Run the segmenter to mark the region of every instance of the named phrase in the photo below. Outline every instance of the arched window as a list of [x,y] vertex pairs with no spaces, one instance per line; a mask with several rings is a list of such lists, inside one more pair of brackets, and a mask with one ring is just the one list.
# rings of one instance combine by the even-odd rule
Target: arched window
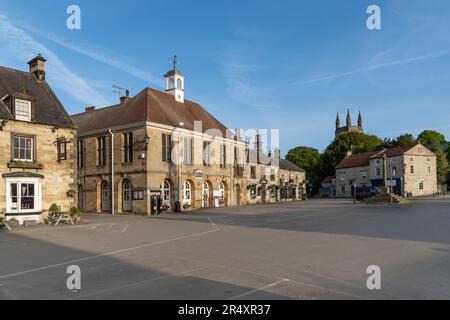
[[209,206],[210,197],[209,193],[210,191],[209,184],[208,182],[204,182],[203,187],[203,193],[202,191],[203,197],[203,206],[204,208],[208,208]]
[[161,185],[161,195],[164,207],[165,206],[170,206],[171,190],[169,181],[165,180]]
[[222,202],[225,198],[225,185],[222,181],[222,183],[220,183],[219,188],[219,197],[221,201],[222,199]]
[[175,88],[175,82],[174,78],[170,78],[169,81],[169,89],[171,89]]
[[186,181],[184,185],[183,192],[183,201],[184,205],[186,205],[191,206],[192,202],[191,203],[192,196],[192,192],[191,183],[188,181]]
[[177,79],[177,88],[180,90],[182,90],[182,80],[181,79]]

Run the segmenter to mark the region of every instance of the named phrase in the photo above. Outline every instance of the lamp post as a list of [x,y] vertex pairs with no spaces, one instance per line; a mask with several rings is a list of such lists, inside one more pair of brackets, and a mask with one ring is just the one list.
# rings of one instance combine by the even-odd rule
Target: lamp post
[[353,192],[353,201],[356,206],[357,203],[357,179],[355,176],[352,180]]
[[175,210],[177,213],[181,212],[181,176],[180,178],[181,172],[181,160],[180,153],[181,135],[181,131],[184,127],[184,122],[180,122],[179,125],[178,143],[177,154],[176,161],[177,159],[177,197],[178,199],[176,204],[175,205]]
[[112,130],[113,129],[108,129],[108,133],[110,134],[111,138],[111,193],[111,214],[114,215],[115,213],[115,193],[114,166],[114,134]]

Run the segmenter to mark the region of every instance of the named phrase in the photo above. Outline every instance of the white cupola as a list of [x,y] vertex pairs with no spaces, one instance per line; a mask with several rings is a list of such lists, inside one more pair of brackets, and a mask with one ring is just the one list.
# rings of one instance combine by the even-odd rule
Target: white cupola
[[177,102],[184,103],[184,84],[185,78],[183,74],[183,73],[176,69],[177,63],[177,56],[174,56],[173,63],[173,69],[165,74],[166,82],[166,92],[170,94],[174,97]]

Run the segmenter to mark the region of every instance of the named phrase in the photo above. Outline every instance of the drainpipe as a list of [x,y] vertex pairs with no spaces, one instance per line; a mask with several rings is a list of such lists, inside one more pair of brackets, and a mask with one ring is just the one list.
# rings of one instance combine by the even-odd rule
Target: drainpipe
[[115,190],[114,171],[114,135],[111,129],[108,129],[108,133],[110,134],[111,138],[111,214],[114,215],[115,213]]

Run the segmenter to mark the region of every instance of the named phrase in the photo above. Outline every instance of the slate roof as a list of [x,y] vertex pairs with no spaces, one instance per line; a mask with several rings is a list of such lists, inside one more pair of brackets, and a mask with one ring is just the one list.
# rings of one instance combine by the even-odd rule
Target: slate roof
[[187,100],[182,103],[177,102],[173,96],[164,92],[150,88],[146,88],[128,102],[78,114],[71,116],[77,126],[79,134],[142,122],[151,122],[178,128],[180,122],[184,123],[184,129],[190,130],[194,130],[194,122],[201,121],[203,132],[213,129],[218,130],[225,137],[232,137],[232,134],[223,124],[197,103]]
[[281,159],[280,162],[280,169],[282,170],[296,172],[305,172],[305,170],[299,167],[288,160],[284,159]]
[[46,81],[38,81],[34,75],[28,72],[11,69],[0,66],[0,118],[5,119],[14,120],[11,110],[11,101],[10,97],[24,90],[27,95],[31,96],[33,100],[33,117],[32,122],[41,124],[52,125],[58,127],[73,128],[75,126],[63,106],[54,93]]

